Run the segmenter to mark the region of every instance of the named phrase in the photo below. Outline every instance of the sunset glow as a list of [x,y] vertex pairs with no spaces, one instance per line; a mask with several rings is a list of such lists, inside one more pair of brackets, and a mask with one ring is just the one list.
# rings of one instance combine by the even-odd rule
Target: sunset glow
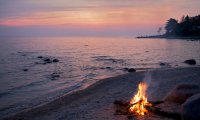
[[[6,1],[1,3],[1,13],[0,26],[16,27],[33,26],[37,26],[62,27],[66,28],[70,27],[79,28],[97,28],[95,29],[102,28],[132,28],[137,29],[141,28],[143,29],[153,27],[163,26],[168,18],[173,17],[178,19],[183,15],[187,14],[191,15],[195,15],[198,13],[197,8],[199,7],[200,3],[199,1],[195,0],[191,2],[187,0],[182,0],[178,6],[175,6],[172,1],[168,2],[160,0],[156,2],[151,0],[145,1],[131,0],[119,1],[121,0],[109,1],[101,1],[93,0],[95,1],[83,0],[85,1],[79,0],[72,1],[64,0],[59,0],[59,2],[55,2],[51,0],[45,0],[41,1],[29,0],[30,1],[23,0],[18,1],[20,2]],[[177,2],[181,0],[175,1]]]
[[[149,24],[153,24],[158,23],[156,24],[161,24],[165,17],[164,15],[159,16],[156,14],[160,14],[162,12],[166,12],[170,9],[167,8],[161,11],[155,11],[154,9],[146,8],[140,9],[142,8],[121,8],[118,10],[112,9],[106,8],[108,9],[95,9],[93,8],[92,10],[72,11],[62,11],[44,12],[40,12],[34,13],[28,16],[17,18],[8,19],[2,20],[0,22],[1,25],[13,26],[40,25],[69,25],[73,25],[77,26],[82,25],[89,25],[94,26],[92,25],[99,26],[120,26],[122,25],[127,26],[144,25]],[[149,13],[148,13],[144,11],[153,11]],[[148,17],[148,19],[145,18]],[[153,23],[151,22],[154,21]]]

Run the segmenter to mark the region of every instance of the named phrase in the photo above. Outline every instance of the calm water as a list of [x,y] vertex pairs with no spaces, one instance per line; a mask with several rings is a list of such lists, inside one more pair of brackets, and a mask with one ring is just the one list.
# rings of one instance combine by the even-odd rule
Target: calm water
[[[67,37],[57,37],[52,38],[0,38],[0,112],[0,116],[12,113],[47,102],[73,91],[85,88],[100,79],[125,73],[122,68],[128,67],[128,68],[132,67],[141,70],[149,68],[153,69],[157,68],[188,66],[182,62],[185,60],[192,58],[196,59],[198,64],[200,63],[200,42],[198,41],[175,40],[155,39],[145,39],[123,38],[104,38],[86,37],[82,38],[74,37],[71,38]],[[37,57],[39,56],[48,57],[52,59],[55,58],[61,60],[57,63],[43,64],[43,60]],[[162,67],[158,64],[162,61],[168,65]],[[24,71],[24,69],[28,69],[28,71]]]

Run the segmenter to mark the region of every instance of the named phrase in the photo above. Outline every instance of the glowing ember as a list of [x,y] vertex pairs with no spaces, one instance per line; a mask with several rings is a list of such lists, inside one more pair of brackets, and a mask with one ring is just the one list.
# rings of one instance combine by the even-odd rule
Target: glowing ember
[[147,100],[147,98],[145,94],[146,94],[147,84],[143,82],[141,82],[138,87],[138,90],[136,95],[131,99],[130,103],[131,107],[129,108],[130,112],[134,112],[140,115],[146,115],[144,114],[148,112],[148,110],[144,107],[151,106],[151,105]]

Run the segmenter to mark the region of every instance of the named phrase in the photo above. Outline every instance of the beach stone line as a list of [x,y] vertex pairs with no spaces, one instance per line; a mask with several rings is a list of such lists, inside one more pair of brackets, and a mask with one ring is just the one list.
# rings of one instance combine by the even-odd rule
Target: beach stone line
[[196,63],[197,62],[193,59],[188,59],[190,60],[185,60],[184,63],[191,65],[195,65]]
[[187,100],[184,104],[183,103],[181,107],[181,111],[182,119],[185,120],[200,120],[200,94],[197,94],[193,96],[188,99]]
[[164,99],[164,101],[172,102],[176,103],[180,103],[180,104],[184,103],[187,99],[195,94],[200,93],[200,87],[198,85],[192,84],[180,84],[176,86],[175,86]]

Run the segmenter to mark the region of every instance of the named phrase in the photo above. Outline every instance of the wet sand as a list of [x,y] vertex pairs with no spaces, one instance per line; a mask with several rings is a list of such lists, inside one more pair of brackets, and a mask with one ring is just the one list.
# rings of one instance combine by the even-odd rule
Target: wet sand
[[[146,71],[142,71],[140,72],[130,73],[111,78],[103,79],[84,90],[73,93],[68,95],[64,95],[64,96],[50,103],[43,105],[37,107],[32,109],[26,110],[15,115],[7,117],[6,120],[14,120],[18,119],[23,120],[46,120],[44,119],[53,120],[112,120],[126,120],[128,117],[121,115],[114,115],[116,109],[113,103],[114,100],[120,100],[118,99],[129,100],[133,96],[137,89],[137,85],[142,81],[145,75]],[[163,69],[151,70],[152,79],[147,92],[149,101],[158,101],[163,99],[174,86],[181,83],[191,83],[200,84],[200,67],[189,67],[187,68],[179,68]],[[166,118],[150,113],[146,115],[141,117],[136,116],[134,119],[163,120],[171,120],[168,118]],[[174,110],[174,106],[176,108],[175,110],[178,111],[181,105],[172,105],[166,104],[168,105],[164,105],[166,109],[168,108]]]

